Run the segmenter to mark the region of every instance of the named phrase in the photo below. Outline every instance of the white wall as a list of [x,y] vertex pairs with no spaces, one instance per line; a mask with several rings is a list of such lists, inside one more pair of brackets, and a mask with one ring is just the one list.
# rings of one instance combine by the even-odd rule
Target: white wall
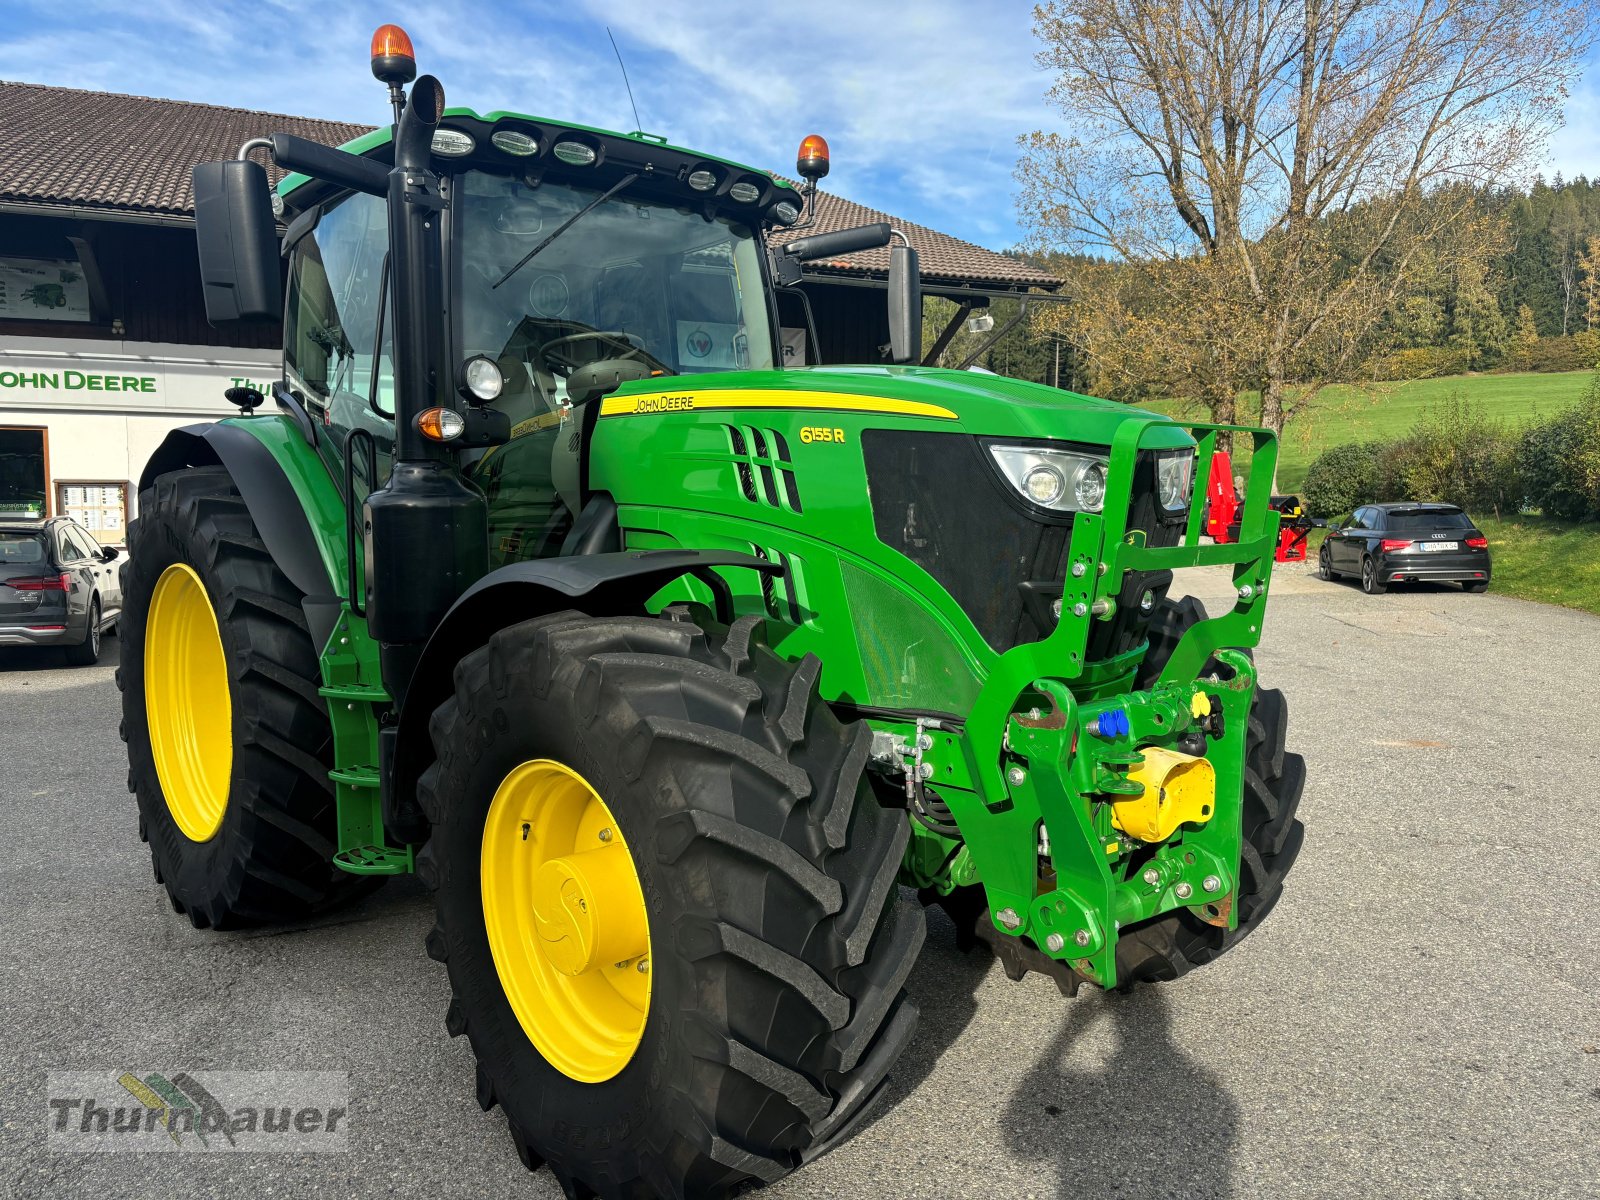
[[281,352],[79,339],[15,337],[0,339],[0,426],[42,426],[48,430],[49,488],[53,498],[57,480],[129,482],[129,517],[137,515],[134,491],[146,461],[170,430],[185,425],[235,415],[237,411],[222,393],[237,380],[250,382],[266,391],[266,381],[281,376]]

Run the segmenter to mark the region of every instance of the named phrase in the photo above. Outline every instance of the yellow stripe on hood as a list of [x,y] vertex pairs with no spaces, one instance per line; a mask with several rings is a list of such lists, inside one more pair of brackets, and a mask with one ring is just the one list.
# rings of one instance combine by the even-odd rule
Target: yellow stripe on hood
[[672,412],[728,409],[782,409],[844,411],[956,420],[956,413],[939,405],[900,399],[830,392],[725,389],[710,389],[703,391],[662,392],[608,397],[602,401],[600,416],[655,415]]

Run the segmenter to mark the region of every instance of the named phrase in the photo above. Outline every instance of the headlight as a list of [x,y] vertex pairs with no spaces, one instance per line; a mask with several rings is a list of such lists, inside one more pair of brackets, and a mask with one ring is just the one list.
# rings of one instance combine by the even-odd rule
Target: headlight
[[1058,512],[1099,512],[1104,505],[1107,458],[1062,450],[1058,451],[1026,446],[995,445],[988,448],[1001,472],[1023,497],[1032,504]]
[[492,402],[500,396],[505,386],[505,378],[497,362],[485,355],[476,355],[464,360],[458,372],[458,388],[471,404],[480,405]]
[[1180,451],[1175,453],[1165,453],[1157,456],[1157,487],[1159,503],[1166,512],[1186,511],[1191,501],[1195,451]]

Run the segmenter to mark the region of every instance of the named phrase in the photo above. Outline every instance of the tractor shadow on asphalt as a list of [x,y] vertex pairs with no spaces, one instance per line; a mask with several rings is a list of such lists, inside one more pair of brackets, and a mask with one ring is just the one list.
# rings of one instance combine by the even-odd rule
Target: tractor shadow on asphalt
[[[1232,1194],[1231,1165],[1240,1130],[1240,1109],[1219,1077],[1196,1061],[1173,1039],[1168,985],[1143,986],[1128,994],[1107,994],[1086,986],[1065,1013],[1062,1024],[1013,1093],[1003,1123],[1009,1148],[1020,1159],[1057,1162],[1059,1196],[1079,1194],[1087,1188],[1128,1197],[1220,1197]],[[1099,1027],[1107,1023],[1113,1044],[1108,1053],[1095,1043],[1103,1041]]]
[[[1240,1130],[1240,1109],[1221,1080],[1176,1043],[1171,1032],[1171,985],[1156,985],[1117,995],[1084,986],[1075,1000],[1061,998],[1060,1024],[1052,1036],[1037,1039],[1043,1047],[1032,1068],[1015,1083],[1001,1121],[1009,1149],[1017,1159],[1040,1164],[1041,1195],[1075,1196],[1089,1191],[1128,1197],[1222,1197],[1232,1193],[1232,1161]],[[982,946],[964,954],[956,948],[954,927],[939,908],[928,908],[929,936],[907,986],[920,1008],[918,1032],[897,1065],[868,1123],[875,1123],[927,1080],[947,1050],[961,1038],[978,1010],[977,991],[989,972],[1000,968]],[[1051,1191],[1045,1177],[1052,1162],[1056,1179]]]

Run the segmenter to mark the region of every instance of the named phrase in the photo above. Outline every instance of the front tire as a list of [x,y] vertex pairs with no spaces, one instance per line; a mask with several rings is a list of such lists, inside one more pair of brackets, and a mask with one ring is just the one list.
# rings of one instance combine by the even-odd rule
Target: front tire
[[370,888],[370,882],[332,867],[337,825],[331,780],[332,734],[320,687],[318,657],[300,603],[302,596],[273,561],[238,490],[223,467],[198,467],[161,475],[140,497],[141,516],[130,525],[118,683],[123,693],[122,739],[128,744],[130,790],[138,797],[140,837],[150,843],[155,880],[166,887],[174,910],[187,915],[198,929],[300,919]]
[[[851,1133],[911,1036],[917,1014],[902,989],[925,933],[921,911],[900,899],[894,882],[909,832],[901,816],[876,804],[863,774],[871,742],[865,726],[841,724],[817,696],[818,661],[784,662],[752,638],[758,622],[746,617],[717,639],[685,621],[594,617],[568,612],[507,627],[457,665],[455,697],[439,707],[430,726],[438,758],[423,776],[418,794],[434,828],[418,871],[436,894],[437,920],[426,949],[447,966],[453,992],[446,1028],[467,1035],[477,1060],[479,1104],[503,1107],[519,1157],[531,1169],[547,1161],[569,1197],[722,1197],[782,1176]],[[547,1027],[527,991],[558,999],[585,976],[614,972],[616,996],[640,1005],[637,1028],[613,1020],[613,1054],[602,1063],[573,1056],[594,1033],[579,1019],[580,1036]],[[524,932],[509,937],[500,881],[515,876],[518,824],[529,853],[541,857],[552,824],[575,831],[575,845],[537,866]],[[552,871],[589,878],[566,892],[571,915],[552,923],[538,879]],[[519,947],[548,958],[544,991],[507,960]],[[531,773],[545,772],[560,787],[524,796],[525,811],[501,807]],[[630,872],[604,863],[596,821],[626,844]],[[594,962],[573,947],[547,951],[570,934],[574,923],[592,922]],[[613,926],[607,912],[630,912],[634,885],[646,901],[647,942],[628,918]],[[564,825],[547,817],[579,785],[592,793]],[[644,945],[650,986],[641,1001],[635,973]]]

